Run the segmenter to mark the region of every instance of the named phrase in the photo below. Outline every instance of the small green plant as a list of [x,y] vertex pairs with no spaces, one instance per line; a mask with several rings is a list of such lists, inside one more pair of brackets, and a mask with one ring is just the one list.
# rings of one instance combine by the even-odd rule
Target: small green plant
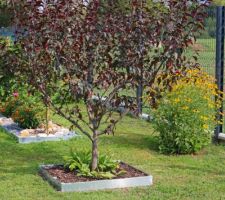
[[65,168],[76,172],[78,176],[83,176],[95,178],[102,178],[111,179],[124,173],[126,173],[125,172],[119,169],[119,162],[114,160],[109,156],[105,155],[100,155],[97,169],[95,171],[91,171],[91,152],[84,152],[78,151],[80,152],[74,152],[72,150],[70,156],[65,157],[65,162],[64,166]]
[[17,123],[18,123],[21,128],[36,128],[40,125],[41,121],[41,116],[39,115],[40,111],[40,109],[32,107],[21,106],[19,107],[18,107],[12,115],[13,120]]
[[[199,70],[191,70],[174,85],[172,91],[165,94],[165,95],[159,103],[159,107],[154,112],[154,116],[153,123],[155,128],[159,133],[160,150],[162,153],[177,154],[185,154],[197,152],[210,143],[213,131],[215,127],[216,123],[222,123],[215,120],[216,111],[220,103],[219,95],[213,78]],[[213,97],[218,95],[217,102]]]
[[0,114],[1,112],[4,116],[8,117],[11,117],[14,112],[15,111],[17,107],[21,105],[21,103],[18,98],[14,97],[11,97],[7,99],[6,102],[2,103],[1,102],[0,109]]
[[19,91],[16,91],[11,94],[6,100],[6,101],[1,103],[0,108],[0,113],[1,113],[7,117],[12,117],[13,120],[17,123],[18,123],[21,128],[37,128],[43,120],[43,106],[39,103],[40,99],[40,97],[36,94],[31,95],[28,91],[26,87],[22,88],[20,88]]
[[[20,103],[19,104],[14,111],[11,116],[16,123],[18,123],[21,128],[37,128],[43,120],[44,116],[43,114],[44,110],[43,106],[39,103],[40,99],[38,95],[36,94],[32,95],[26,91],[22,90],[21,89],[20,93],[16,93],[18,96],[16,97]],[[14,95],[15,96],[15,92]]]

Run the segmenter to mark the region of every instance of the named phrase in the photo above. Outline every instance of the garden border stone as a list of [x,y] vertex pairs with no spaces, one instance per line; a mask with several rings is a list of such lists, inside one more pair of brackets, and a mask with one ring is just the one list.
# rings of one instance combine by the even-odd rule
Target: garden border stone
[[61,182],[55,177],[51,176],[46,169],[46,168],[50,168],[59,166],[63,166],[61,165],[56,165],[52,164],[54,165],[40,165],[39,168],[39,172],[42,177],[57,190],[63,192],[85,192],[101,190],[112,189],[118,189],[123,188],[136,187],[151,186],[153,183],[153,178],[152,176],[145,173],[147,175],[145,176],[126,178],[111,179],[83,182],[69,183],[65,183]]
[[[19,135],[21,131],[25,130],[23,129],[21,129],[15,122],[11,121],[10,123],[2,124],[0,124],[0,126],[4,129],[11,135],[15,138],[16,138],[18,142],[23,144],[32,143],[42,142],[53,141],[57,141],[68,140],[75,137],[80,136],[73,132],[68,129],[62,129],[66,132],[60,134],[59,132],[55,134],[51,134],[47,135],[48,134],[42,134],[35,136],[31,135],[29,136],[23,137]],[[0,114],[0,120],[3,119],[11,119],[4,116]]]
[[225,133],[219,133],[218,138],[220,140],[221,140],[225,141]]

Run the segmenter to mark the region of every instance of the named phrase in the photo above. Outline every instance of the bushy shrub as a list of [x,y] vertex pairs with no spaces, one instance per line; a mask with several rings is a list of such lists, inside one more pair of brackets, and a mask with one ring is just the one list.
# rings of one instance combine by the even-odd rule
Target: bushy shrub
[[167,92],[159,103],[159,107],[154,112],[154,116],[153,123],[155,128],[159,133],[160,151],[164,153],[175,154],[180,154],[195,153],[210,143],[211,137],[216,123],[217,123],[215,119],[216,111],[220,103],[220,98],[215,102],[214,95],[219,96],[217,88],[212,77],[200,70],[189,70],[185,76],[181,78],[173,88],[171,92]]
[[38,102],[40,102],[40,97],[36,94],[32,95],[27,92],[25,88],[21,88],[20,91],[13,92],[6,100],[5,102],[1,102],[0,107],[0,113],[7,117],[12,117],[13,120],[22,128],[37,128],[39,125],[43,120],[43,114],[44,110],[42,105]]
[[10,70],[7,64],[6,58],[8,54],[8,52],[12,50],[13,49],[13,45],[11,40],[9,39],[11,38],[4,37],[0,37],[0,100],[1,102],[4,101],[12,94],[13,90],[15,90],[16,86],[15,77],[14,73]]
[[17,98],[11,97],[12,98],[8,98],[5,102],[1,102],[0,107],[0,113],[7,117],[11,117],[14,112],[18,106],[19,107],[21,105],[21,101]]
[[[22,88],[26,87],[25,82],[26,77],[22,76],[19,72],[18,74],[17,68],[22,66],[23,65],[22,58],[22,53],[20,48],[19,45],[14,44],[14,43],[10,37],[1,37],[0,35],[0,102],[4,102],[5,101],[11,96],[13,92],[17,91],[21,88]],[[18,60],[22,61],[18,64],[14,63]]]
[[41,121],[40,109],[36,108],[38,107],[32,107],[30,108],[24,105],[17,108],[12,115],[13,120],[17,123],[18,123],[21,128],[36,128],[40,125]]

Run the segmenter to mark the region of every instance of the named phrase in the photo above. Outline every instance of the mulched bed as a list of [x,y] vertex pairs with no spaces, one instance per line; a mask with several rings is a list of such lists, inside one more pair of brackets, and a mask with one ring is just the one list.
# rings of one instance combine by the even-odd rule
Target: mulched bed
[[[77,176],[76,172],[72,172],[68,170],[65,170],[63,166],[57,166],[53,167],[44,169],[52,176],[55,177],[61,182],[66,183],[85,182],[92,181],[101,180],[103,179],[98,179],[89,177]],[[114,178],[115,179],[125,178],[140,177],[147,176],[147,174],[128,165],[124,163],[120,163],[119,171],[120,170],[126,171],[126,173]]]

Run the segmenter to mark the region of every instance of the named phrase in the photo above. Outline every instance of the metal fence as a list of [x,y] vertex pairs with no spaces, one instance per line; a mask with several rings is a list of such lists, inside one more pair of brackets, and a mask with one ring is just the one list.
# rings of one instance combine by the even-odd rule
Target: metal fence
[[[224,54],[225,48],[224,50],[225,28],[225,7],[221,6],[208,7],[208,11],[208,16],[205,20],[205,30],[200,34],[194,47],[198,52],[198,61],[204,70],[216,78],[216,82],[220,91],[224,92]],[[219,109],[217,116],[216,116],[218,120],[223,121],[223,124],[218,125],[215,130],[215,138],[217,142],[219,138],[220,139],[225,139],[225,134],[223,134],[225,125],[225,117],[219,113],[224,113],[224,100]],[[223,95],[221,92],[221,98]]]
[[216,50],[216,7],[209,7],[207,11],[209,17],[205,18],[205,29],[197,38],[197,42],[192,46],[192,50],[193,50],[197,51],[198,55],[198,61],[202,68],[211,75],[215,76],[215,72]]
[[[216,35],[216,78],[218,87],[222,92],[224,91],[224,39],[225,31],[224,33],[225,27],[225,7],[219,6],[221,7],[217,7],[217,12]],[[223,125],[221,124],[216,127],[215,133],[215,137],[218,141],[218,139],[223,131]],[[217,118],[222,121],[224,121],[224,117],[218,113],[224,113],[223,112],[223,107],[224,101],[218,111],[218,112]],[[222,137],[224,135],[222,134],[221,139],[225,139],[225,137]],[[222,93],[221,93],[221,97],[223,97],[223,93]]]

